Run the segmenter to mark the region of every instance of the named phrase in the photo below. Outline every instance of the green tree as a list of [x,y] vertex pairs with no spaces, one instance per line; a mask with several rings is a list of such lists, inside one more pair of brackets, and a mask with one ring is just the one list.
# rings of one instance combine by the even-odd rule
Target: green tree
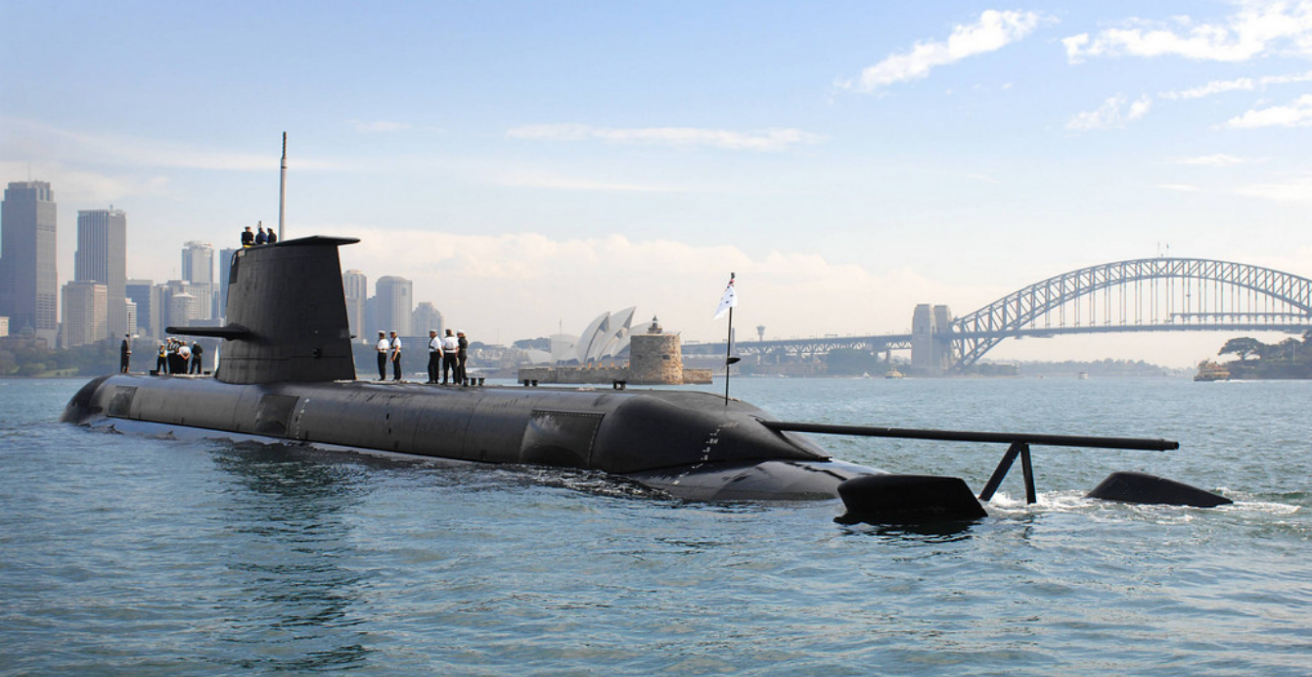
[[1261,357],[1264,349],[1269,348],[1267,345],[1255,339],[1247,337],[1231,339],[1227,341],[1218,353],[1218,355],[1223,355],[1231,353],[1237,354],[1242,362],[1251,354],[1256,354]]
[[836,349],[830,351],[825,357],[828,373],[835,375],[860,375],[864,373],[883,373],[882,363],[878,356],[869,352],[852,349]]

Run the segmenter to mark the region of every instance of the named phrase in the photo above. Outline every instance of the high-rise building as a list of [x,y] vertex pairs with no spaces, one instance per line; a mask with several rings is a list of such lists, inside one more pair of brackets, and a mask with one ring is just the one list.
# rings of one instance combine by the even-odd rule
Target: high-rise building
[[375,286],[377,302],[375,310],[375,319],[380,330],[397,332],[398,336],[412,336],[411,324],[413,309],[413,284],[410,280],[393,276],[386,276],[378,279]]
[[418,302],[412,316],[412,330],[416,336],[427,336],[429,331],[436,331],[439,335],[443,335],[443,316],[434,306],[431,302]]
[[10,182],[4,194],[0,218],[0,316],[8,317],[11,334],[19,335],[29,330],[53,348],[58,330],[58,289],[56,266],[56,204],[48,181]]
[[155,336],[152,325],[155,308],[151,291],[153,284],[152,280],[130,279],[126,285],[126,297],[136,305],[136,327],[129,326],[129,331],[135,335],[146,336]]
[[129,298],[126,302],[126,310],[128,331],[125,333],[133,335],[137,334],[138,320],[137,308],[136,303]]
[[202,298],[203,292],[202,287],[183,280],[171,280],[152,288],[151,299],[152,315],[151,324],[154,335],[158,339],[167,336],[166,328],[170,326],[208,326],[216,323],[203,321],[201,305],[207,301]]
[[355,337],[357,341],[370,342],[371,338],[366,330],[366,317],[365,313],[368,296],[367,276],[358,270],[347,270],[342,274],[348,320],[351,335]]
[[233,258],[238,249],[220,249],[220,257],[217,263],[218,281],[218,310],[214,317],[226,320],[226,312],[228,296],[229,277]]
[[169,295],[169,321],[168,326],[187,326],[192,324],[192,320],[198,319],[199,309],[202,300],[184,290]]
[[194,241],[186,242],[182,251],[182,280],[191,284],[190,293],[196,297],[196,308],[197,316],[192,319],[208,320],[214,318],[214,251],[209,243]]
[[108,290],[107,285],[94,281],[71,281],[64,286],[62,292],[63,300],[62,347],[69,348],[95,343],[107,338],[107,328]]
[[108,315],[105,334],[99,338],[121,336],[127,332],[126,292],[126,214],[121,210],[102,209],[98,210],[83,210],[78,212],[78,245],[75,257],[74,281],[96,282],[106,285],[108,292]]

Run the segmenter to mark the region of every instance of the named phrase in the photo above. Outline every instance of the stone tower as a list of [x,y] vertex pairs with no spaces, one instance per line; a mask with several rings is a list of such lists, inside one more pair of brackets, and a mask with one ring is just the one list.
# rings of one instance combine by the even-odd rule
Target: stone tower
[[629,382],[636,385],[678,385],[683,383],[683,370],[680,340],[678,334],[664,334],[657,320],[654,316],[652,323],[645,334],[635,334],[631,336],[630,351]]

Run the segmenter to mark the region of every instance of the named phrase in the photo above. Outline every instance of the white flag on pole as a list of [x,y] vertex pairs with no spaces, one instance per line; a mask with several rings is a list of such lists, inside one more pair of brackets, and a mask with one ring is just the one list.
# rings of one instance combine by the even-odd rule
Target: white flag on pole
[[730,280],[716,310],[713,320],[719,319],[732,308],[738,305],[734,282],[735,275],[731,273]]

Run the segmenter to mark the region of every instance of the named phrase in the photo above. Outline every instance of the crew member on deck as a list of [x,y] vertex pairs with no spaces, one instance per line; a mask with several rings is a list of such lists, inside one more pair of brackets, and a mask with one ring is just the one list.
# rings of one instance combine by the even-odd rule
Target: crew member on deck
[[378,354],[377,361],[379,373],[379,380],[382,381],[386,380],[386,368],[390,346],[389,342],[384,331],[378,331],[378,341],[376,345],[376,349]]
[[393,366],[394,380],[398,382],[402,380],[401,374],[402,368],[401,363],[402,341],[393,330],[390,335],[391,337],[391,359]]
[[258,228],[258,231],[255,237],[255,246],[263,245],[267,244],[267,235],[261,224]]
[[241,234],[241,243],[243,248],[248,248],[254,245],[255,239],[255,235],[248,225]]
[[454,335],[452,329],[446,329],[445,336],[442,341],[442,349],[443,353],[442,384],[445,385],[448,383],[448,375],[453,376],[458,384],[459,377],[458,352],[459,348],[457,339]]
[[468,384],[466,368],[468,341],[463,332],[457,332],[457,338],[458,350],[457,354],[458,374],[458,382],[464,385]]
[[180,374],[187,374],[189,367],[191,353],[190,349],[185,343],[185,341],[179,340],[177,345],[176,360],[176,365],[173,373]]
[[202,359],[202,355],[204,350],[197,340],[191,347],[191,359],[188,374],[203,374]]
[[121,373],[128,373],[129,369],[130,357],[132,353],[130,341],[130,334],[125,334],[125,338],[122,341],[120,349],[120,369]]
[[427,366],[428,372],[428,384],[434,384],[438,382],[438,377],[441,370],[442,352],[442,342],[435,330],[429,330],[429,336],[428,353],[429,357]]

